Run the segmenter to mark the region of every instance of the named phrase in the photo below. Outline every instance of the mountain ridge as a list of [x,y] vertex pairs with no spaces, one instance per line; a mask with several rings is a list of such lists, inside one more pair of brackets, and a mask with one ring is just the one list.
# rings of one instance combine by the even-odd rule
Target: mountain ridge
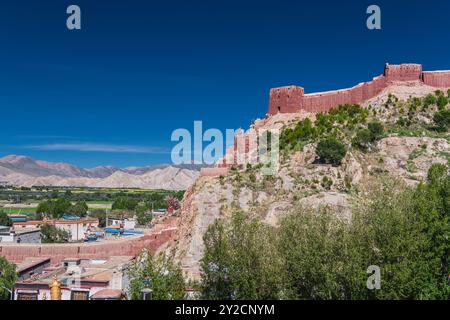
[[3,183],[8,183],[13,185],[29,187],[40,185],[57,186],[111,187],[147,188],[152,189],[159,188],[171,190],[179,190],[186,189],[198,177],[201,165],[180,165],[162,164],[150,166],[120,168],[112,166],[99,166],[91,168],[83,168],[70,164],[62,162],[52,162],[41,160],[37,160],[29,156],[15,155],[8,155],[0,159],[0,178]]

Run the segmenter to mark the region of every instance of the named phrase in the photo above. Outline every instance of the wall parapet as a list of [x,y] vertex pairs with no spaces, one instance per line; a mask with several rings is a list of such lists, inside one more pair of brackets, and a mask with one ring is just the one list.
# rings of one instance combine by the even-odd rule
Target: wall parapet
[[441,71],[423,72],[421,64],[408,64],[394,65],[386,64],[383,74],[374,78],[370,81],[361,83],[351,88],[338,90],[315,93],[304,94],[304,88],[297,86],[288,86],[270,89],[268,116],[278,113],[294,113],[304,111],[315,113],[327,111],[334,107],[344,104],[359,104],[376,96],[395,81],[419,81],[427,85],[435,87],[444,88],[450,87],[450,71]]

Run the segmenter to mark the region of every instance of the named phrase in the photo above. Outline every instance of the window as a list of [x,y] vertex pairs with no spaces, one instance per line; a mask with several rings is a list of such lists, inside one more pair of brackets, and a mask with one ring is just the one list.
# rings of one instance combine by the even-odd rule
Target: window
[[38,293],[36,292],[19,292],[17,296],[17,300],[38,300]]
[[72,291],[71,294],[71,300],[89,300],[89,291]]

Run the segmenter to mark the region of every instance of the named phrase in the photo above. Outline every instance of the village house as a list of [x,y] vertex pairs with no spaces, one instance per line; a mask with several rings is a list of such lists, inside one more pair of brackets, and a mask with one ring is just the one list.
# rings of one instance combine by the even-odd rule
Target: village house
[[28,221],[24,222],[17,222],[13,223],[13,230],[17,232],[29,229],[38,228],[43,225],[47,224],[50,225],[54,225],[57,229],[65,231],[70,234],[70,241],[74,242],[79,241],[83,241],[91,230],[91,229],[98,228],[99,223],[98,219],[88,218],[90,219],[66,220],[68,219],[54,220]]
[[[14,285],[14,300],[116,300],[125,299],[127,295],[129,283],[129,278],[128,273],[134,257],[130,256],[113,256],[106,260],[96,259],[86,259],[68,258],[62,261],[61,265],[54,267],[42,267],[39,273],[33,274],[28,277],[23,277]],[[33,265],[33,261],[23,262],[24,266],[18,268],[20,270],[28,270],[32,269],[37,270],[39,264],[41,266],[46,262],[36,260]]]

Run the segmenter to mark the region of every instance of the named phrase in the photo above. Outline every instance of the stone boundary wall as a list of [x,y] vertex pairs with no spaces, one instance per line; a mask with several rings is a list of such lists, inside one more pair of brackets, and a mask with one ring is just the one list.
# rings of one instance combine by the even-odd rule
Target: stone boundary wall
[[0,244],[0,255],[13,262],[18,263],[29,257],[34,257],[51,258],[51,265],[59,264],[64,258],[99,259],[106,259],[112,256],[135,256],[141,252],[145,247],[152,252],[156,252],[158,248],[169,241],[176,232],[176,227],[170,227],[154,233],[145,234],[145,235],[128,239],[106,241],[103,243],[81,243],[59,244]]
[[450,71],[434,71],[432,72],[423,72],[423,80],[424,84],[435,87],[443,88],[447,88],[450,87]]
[[318,93],[304,94],[304,88],[296,86],[289,86],[277,88],[273,88],[270,90],[268,115],[272,115],[279,112],[284,113],[294,113],[303,110],[309,112],[323,112],[342,104],[359,104],[378,95],[394,81],[420,81],[427,85],[439,88],[446,88],[450,87],[450,71],[445,71],[423,72],[421,64],[410,64],[392,65],[386,64],[384,74],[374,78],[370,81],[358,84],[352,88]]

